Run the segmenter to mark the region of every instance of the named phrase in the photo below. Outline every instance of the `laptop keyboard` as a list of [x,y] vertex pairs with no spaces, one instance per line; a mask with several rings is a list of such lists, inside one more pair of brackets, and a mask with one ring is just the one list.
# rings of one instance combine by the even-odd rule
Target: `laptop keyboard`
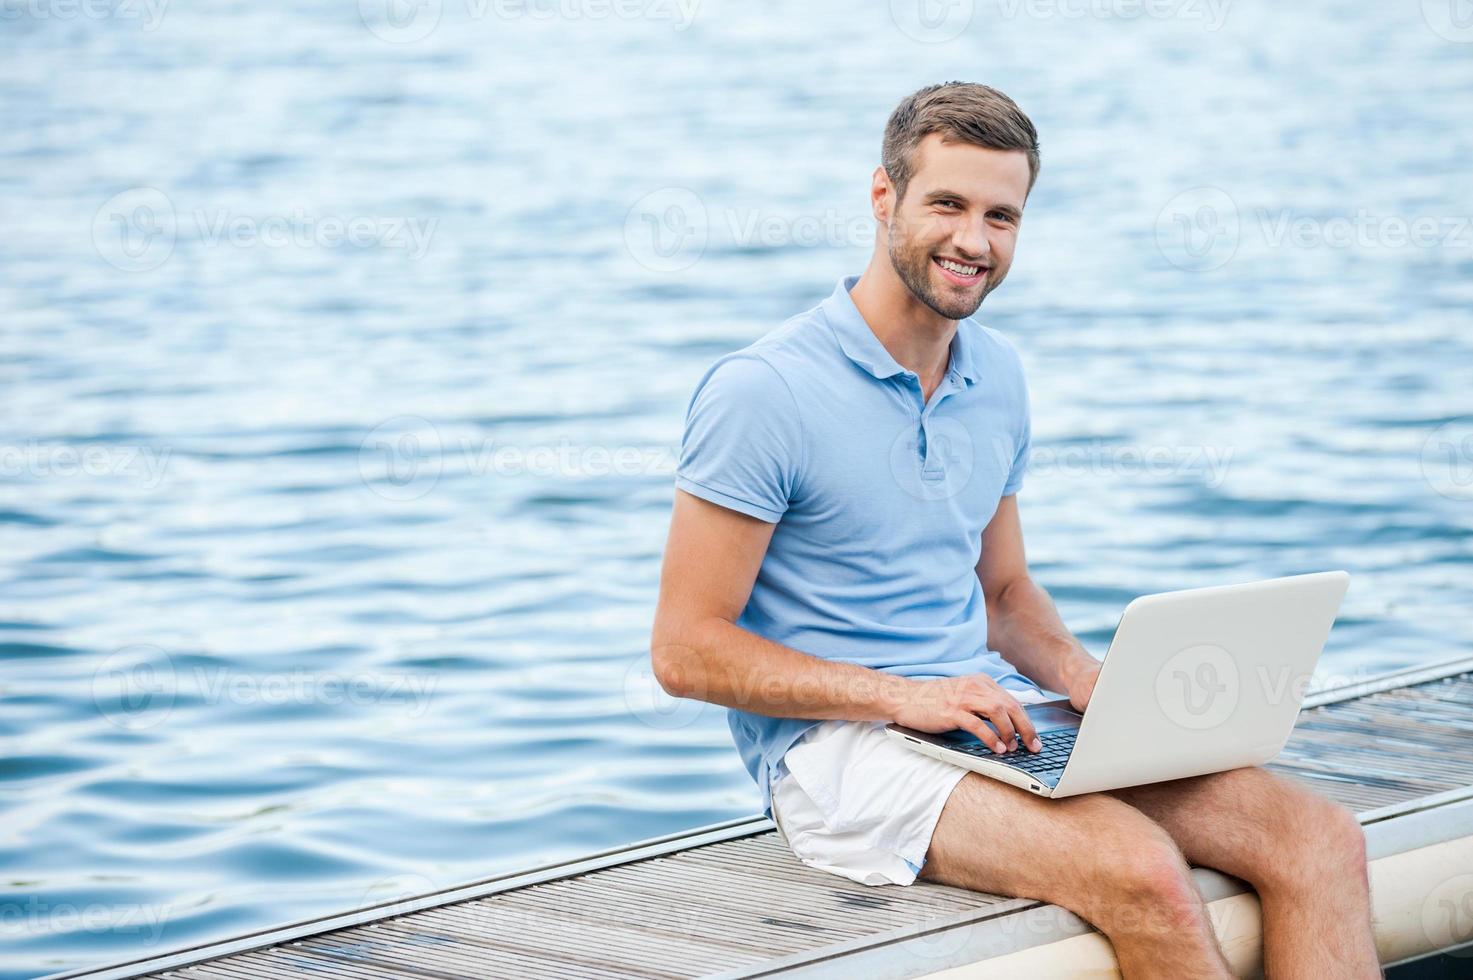
[[974,740],[950,746],[955,749],[980,758],[989,758],[1012,765],[1027,772],[1050,772],[1062,769],[1073,748],[1078,729],[1069,728],[1052,730],[1039,733],[1042,750],[1035,753],[1021,746],[1002,754],[995,753],[980,742]]

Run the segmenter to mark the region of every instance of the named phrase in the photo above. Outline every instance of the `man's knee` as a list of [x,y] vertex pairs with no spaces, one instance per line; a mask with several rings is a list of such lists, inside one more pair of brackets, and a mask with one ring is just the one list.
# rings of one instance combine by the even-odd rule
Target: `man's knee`
[[1273,884],[1288,888],[1319,888],[1326,881],[1366,880],[1368,875],[1366,837],[1363,827],[1352,810],[1330,799],[1305,789],[1292,816],[1286,822],[1285,833],[1279,837],[1281,844],[1273,862],[1276,870],[1270,876]]
[[1123,842],[1090,860],[1095,896],[1100,908],[1091,918],[1092,923],[1108,935],[1137,934],[1165,934],[1196,925],[1202,913],[1201,898],[1192,879],[1189,865],[1179,849],[1162,828],[1143,817],[1143,822],[1129,830]]
[[1105,794],[1089,794],[1053,803],[1071,826],[1072,848],[1053,855],[1056,866],[1048,869],[1042,896],[1081,915],[1109,936],[1161,934],[1197,924],[1203,908],[1184,855],[1165,829],[1141,811]]
[[[944,811],[920,877],[971,888],[1045,900],[1074,910],[1089,909],[1093,915],[1120,905],[1126,912],[1152,910],[1155,917],[1173,919],[1201,907],[1187,862],[1166,830],[1139,810],[1105,794],[1090,794],[1053,801],[1041,800],[1015,788],[970,773],[957,785]],[[998,828],[1023,828],[1023,835],[1003,849],[1007,836],[993,833]]]

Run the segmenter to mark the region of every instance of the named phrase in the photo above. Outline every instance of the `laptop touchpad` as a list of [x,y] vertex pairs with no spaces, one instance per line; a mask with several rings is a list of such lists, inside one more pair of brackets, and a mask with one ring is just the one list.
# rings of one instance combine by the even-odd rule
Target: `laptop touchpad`
[[1074,710],[1058,707],[1031,705],[1025,708],[1029,718],[1033,723],[1036,729],[1041,731],[1068,728],[1078,728],[1082,722],[1082,715]]

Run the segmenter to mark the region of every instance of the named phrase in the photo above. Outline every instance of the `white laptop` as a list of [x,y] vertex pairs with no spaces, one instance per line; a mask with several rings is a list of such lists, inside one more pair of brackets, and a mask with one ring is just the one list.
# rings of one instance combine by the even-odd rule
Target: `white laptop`
[[1124,610],[1085,712],[1077,712],[1066,697],[1024,706],[1044,748],[1036,754],[1020,746],[1000,756],[963,730],[932,734],[890,723],[885,731],[913,750],[1048,797],[1064,797],[1262,764],[1278,754],[1291,734],[1314,669],[1349,584],[1348,572],[1330,571],[1241,584],[1170,592],[1136,598]]

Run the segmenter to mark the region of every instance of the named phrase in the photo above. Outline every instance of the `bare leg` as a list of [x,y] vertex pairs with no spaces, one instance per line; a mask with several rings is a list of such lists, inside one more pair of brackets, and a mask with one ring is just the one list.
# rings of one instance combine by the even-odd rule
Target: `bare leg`
[[1215,868],[1250,882],[1259,894],[1263,916],[1265,975],[1276,980],[1304,978],[1374,978],[1382,975],[1373,935],[1364,833],[1352,812],[1293,780],[1259,767],[1245,767],[1224,772],[1111,791],[1110,795],[1130,804],[1164,827],[1191,863]]
[[1091,923],[1111,941],[1123,975],[1130,978],[1226,977],[1231,975],[1184,857],[1163,828],[1134,807],[1101,793],[1049,801],[1007,784],[969,772],[952,792],[940,816],[920,878],[974,890],[1037,899],[1063,906]]

